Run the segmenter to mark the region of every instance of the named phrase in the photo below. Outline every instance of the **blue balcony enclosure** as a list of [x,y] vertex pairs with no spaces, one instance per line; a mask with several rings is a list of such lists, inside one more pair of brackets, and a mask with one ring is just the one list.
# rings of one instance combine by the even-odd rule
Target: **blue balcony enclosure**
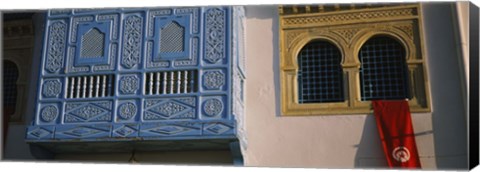
[[245,80],[243,42],[243,7],[233,7],[205,7],[136,9],[132,8],[116,9],[49,10],[46,15],[41,64],[39,71],[38,93],[35,114],[26,134],[26,141],[31,144],[35,144],[55,152],[76,152],[80,151],[117,152],[136,150],[171,150],[176,149],[227,148],[239,140],[237,133],[238,127],[242,125],[244,88],[243,84]]

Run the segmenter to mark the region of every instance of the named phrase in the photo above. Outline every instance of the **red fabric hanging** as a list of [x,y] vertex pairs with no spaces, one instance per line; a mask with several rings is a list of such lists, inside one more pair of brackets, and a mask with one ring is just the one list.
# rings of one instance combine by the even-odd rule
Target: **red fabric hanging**
[[392,168],[421,168],[421,166],[416,145],[413,127],[411,120],[411,115],[409,109],[408,102],[404,100],[400,101],[385,101],[381,100],[379,101],[372,101],[376,122],[383,148],[388,164]]

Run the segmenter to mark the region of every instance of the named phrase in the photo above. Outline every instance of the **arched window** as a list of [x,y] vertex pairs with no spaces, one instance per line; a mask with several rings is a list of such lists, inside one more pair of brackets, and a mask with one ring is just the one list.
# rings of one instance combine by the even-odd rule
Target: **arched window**
[[3,101],[4,115],[12,115],[14,114],[16,109],[15,109],[17,97],[17,87],[16,83],[19,75],[19,72],[16,64],[10,61],[6,60],[5,59],[3,66]]
[[298,56],[298,63],[299,67],[298,72],[298,79],[299,103],[308,103],[331,102],[340,102],[344,101],[343,84],[341,61],[341,53],[337,47],[330,42],[317,40],[309,43],[302,48]]
[[409,98],[408,76],[407,69],[405,48],[396,40],[387,36],[374,36],[367,41],[361,48],[358,55],[361,63],[360,75],[361,93],[361,100],[389,100]]

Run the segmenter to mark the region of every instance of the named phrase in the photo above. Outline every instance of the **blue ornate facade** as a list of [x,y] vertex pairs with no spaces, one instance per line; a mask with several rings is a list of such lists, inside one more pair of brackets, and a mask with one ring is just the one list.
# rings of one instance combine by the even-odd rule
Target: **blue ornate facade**
[[[177,141],[190,144],[210,142],[225,143],[238,141],[237,131],[242,124],[243,114],[243,84],[245,79],[243,53],[243,7],[192,7],[188,8],[80,10],[50,10],[46,17],[43,51],[39,77],[36,113],[33,121],[26,134],[26,140],[61,152],[63,148],[50,145],[63,145],[60,143],[73,143],[65,149],[79,149],[78,145],[85,143],[113,145],[124,148],[128,144],[131,149],[140,149],[130,143],[147,143],[140,147],[146,149],[169,149],[165,147],[152,146]],[[190,147],[209,147],[198,144]]]

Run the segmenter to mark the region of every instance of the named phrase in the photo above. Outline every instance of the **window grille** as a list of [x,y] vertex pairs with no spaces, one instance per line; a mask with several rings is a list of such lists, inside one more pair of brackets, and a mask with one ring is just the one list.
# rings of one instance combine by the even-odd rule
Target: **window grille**
[[170,22],[166,27],[161,30],[160,52],[165,53],[181,52],[184,51],[184,28],[175,22]]
[[299,103],[309,103],[332,102],[339,102],[344,101],[342,69],[341,64],[341,54],[338,48],[334,45],[325,41],[315,41],[307,44],[300,52],[298,58],[298,62],[299,66],[298,75]]
[[17,88],[16,83],[19,76],[19,72],[17,67],[15,63],[8,61],[4,61],[3,68],[3,103],[4,107],[15,107],[16,103],[17,92]]
[[367,41],[361,48],[359,54],[359,59],[361,63],[360,75],[361,89],[361,96],[362,100],[382,100],[403,99],[408,98],[408,89],[407,76],[408,78],[405,54],[405,50],[400,43],[392,38],[384,36],[376,36]]
[[72,76],[67,78],[67,83],[68,87],[66,91],[67,91],[67,98],[90,98],[105,97],[109,97],[114,95],[114,86],[115,76],[112,74],[108,75],[101,75],[79,76]]
[[179,94],[192,93],[197,92],[197,70],[185,70],[181,71],[168,71],[145,73],[145,92],[147,95],[168,94]]
[[81,57],[86,58],[93,58],[102,57],[104,53],[104,44],[105,34],[101,33],[98,29],[94,28],[90,30],[86,33],[86,34],[82,36],[81,45]]

